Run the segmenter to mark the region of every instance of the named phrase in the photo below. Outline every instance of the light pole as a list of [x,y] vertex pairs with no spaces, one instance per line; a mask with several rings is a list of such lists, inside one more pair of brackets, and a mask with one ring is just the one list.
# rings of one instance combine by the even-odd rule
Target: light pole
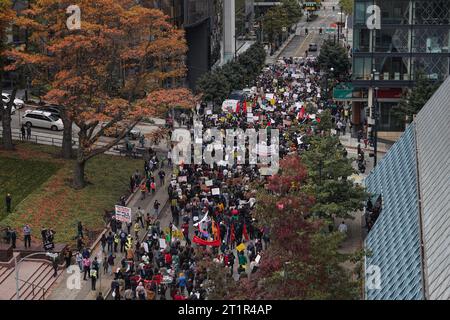
[[[328,99],[328,86],[329,76],[329,72],[327,72],[326,77],[325,96],[325,100],[327,103]],[[332,73],[334,72],[334,68],[332,66],[329,71]]]
[[380,88],[376,87],[374,88],[375,92],[374,107],[373,113],[374,121],[374,132],[373,136],[374,142],[373,140],[374,148],[374,168],[376,167],[377,163],[377,149],[378,129],[378,124],[380,113],[379,115],[378,104],[378,91],[379,89]]
[[33,253],[24,257],[18,261],[17,260],[17,256],[14,256],[15,264],[15,271],[16,291],[16,300],[20,300],[20,295],[19,276],[19,271],[20,263],[25,260],[33,256],[41,255],[45,255],[54,259],[58,256],[57,255],[56,253],[46,252],[36,252],[38,253]]

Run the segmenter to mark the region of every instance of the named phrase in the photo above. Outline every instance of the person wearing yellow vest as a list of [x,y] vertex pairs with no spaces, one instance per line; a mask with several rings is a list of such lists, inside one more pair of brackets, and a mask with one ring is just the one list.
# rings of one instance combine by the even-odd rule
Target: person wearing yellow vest
[[138,240],[140,229],[141,231],[141,227],[138,221],[136,221],[136,223],[134,225],[135,238],[137,238]]
[[120,238],[118,233],[115,233],[114,236],[114,252],[118,253],[117,252],[117,249],[119,244]]
[[125,249],[126,251],[130,249],[131,247],[132,249],[133,241],[132,237],[133,236],[129,235],[128,234],[125,246]]

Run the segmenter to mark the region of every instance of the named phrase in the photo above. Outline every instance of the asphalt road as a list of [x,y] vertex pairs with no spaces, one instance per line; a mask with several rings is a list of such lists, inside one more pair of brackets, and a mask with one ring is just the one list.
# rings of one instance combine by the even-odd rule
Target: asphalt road
[[[320,47],[324,40],[329,37],[333,38],[333,34],[326,34],[326,29],[333,23],[340,21],[340,14],[337,10],[338,6],[338,0],[322,2],[326,9],[318,11],[318,18],[310,22],[302,22],[297,25],[297,33],[290,42],[279,55],[279,58],[288,57],[297,57],[304,56],[306,51],[309,47],[310,42],[318,45],[318,50],[314,52],[309,52],[309,56],[318,56],[320,51]],[[318,29],[323,28],[323,33],[321,36]],[[308,28],[308,35],[305,34],[305,28]],[[331,9],[334,4],[336,10],[334,11]]]

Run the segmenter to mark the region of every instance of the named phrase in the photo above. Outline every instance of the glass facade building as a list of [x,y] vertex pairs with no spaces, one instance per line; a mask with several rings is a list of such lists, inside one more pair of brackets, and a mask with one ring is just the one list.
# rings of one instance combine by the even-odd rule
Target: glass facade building
[[[354,25],[353,72],[353,78],[357,83],[362,84],[366,81],[371,80],[372,70],[376,70],[375,79],[377,86],[410,85],[419,71],[422,70],[431,79],[442,81],[449,75],[450,50],[450,4],[448,0],[393,0],[389,1],[375,0],[355,0]],[[381,10],[381,30],[370,30],[366,23],[372,13],[367,13],[367,8],[372,5],[378,5]]]
[[[355,0],[354,15],[353,46],[353,85],[357,88],[373,88],[377,87],[381,90],[400,89],[404,90],[413,86],[418,73],[423,73],[430,79],[437,81],[444,81],[449,74],[450,62],[450,0]],[[380,101],[381,116],[380,131],[402,131],[404,127],[403,121],[394,117],[391,113],[392,107],[396,105],[399,99],[392,97],[387,101]],[[366,22],[371,20],[372,11],[367,12],[369,7],[376,4],[380,9],[380,16],[381,29],[369,29]]]

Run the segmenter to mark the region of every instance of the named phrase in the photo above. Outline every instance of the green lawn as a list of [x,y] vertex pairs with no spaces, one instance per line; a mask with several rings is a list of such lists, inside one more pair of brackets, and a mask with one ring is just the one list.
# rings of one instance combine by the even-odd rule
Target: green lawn
[[31,193],[41,186],[46,181],[60,168],[59,164],[46,162],[38,160],[25,160],[16,158],[0,157],[0,221],[7,216],[5,198],[7,193],[10,193],[12,198],[12,210]]
[[[13,162],[20,163],[20,167],[30,167],[35,161],[43,163],[47,166],[51,165],[57,168],[44,179],[39,176],[40,183],[36,183],[38,175],[32,174],[27,180],[33,181],[34,189],[28,192],[28,196],[24,196],[21,203],[15,202],[14,212],[0,222],[0,226],[13,225],[19,233],[25,223],[29,223],[33,230],[33,234],[38,238],[41,227],[52,227],[56,232],[55,238],[57,242],[63,242],[74,243],[77,222],[81,221],[89,230],[96,231],[102,230],[104,226],[103,217],[104,209],[111,210],[121,195],[125,194],[128,188],[130,175],[137,169],[142,170],[144,161],[114,156],[102,155],[93,158],[86,164],[86,175],[89,182],[88,186],[81,190],[75,190],[70,187],[71,176],[73,168],[73,161],[67,161],[56,157],[59,148],[22,143],[17,146],[17,151],[12,153],[0,150],[0,158]],[[23,183],[13,184],[14,190],[20,190]]]

